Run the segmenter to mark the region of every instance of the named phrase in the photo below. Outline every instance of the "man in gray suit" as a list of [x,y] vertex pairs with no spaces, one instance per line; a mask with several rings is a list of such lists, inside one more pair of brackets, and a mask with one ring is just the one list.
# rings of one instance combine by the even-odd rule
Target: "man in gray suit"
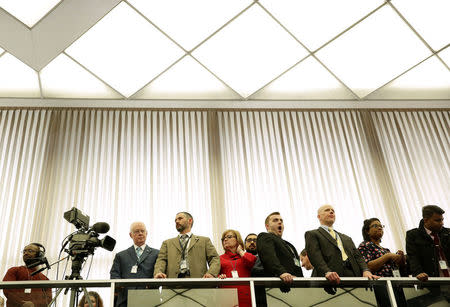
[[[116,254],[110,273],[110,279],[126,279],[149,278],[153,277],[155,263],[159,253],[159,250],[150,247],[146,245],[147,231],[144,223],[140,222],[135,222],[131,224],[129,234],[133,241],[133,246]],[[128,293],[127,289],[120,289],[118,295],[115,307],[127,307],[127,299]]]
[[372,275],[359,251],[356,248],[351,238],[343,234],[336,231],[332,227],[335,221],[335,213],[334,208],[330,205],[323,205],[318,210],[318,218],[321,224],[318,229],[305,232],[306,248],[309,259],[314,268],[312,277],[321,277],[325,276],[329,281],[336,284],[340,282],[340,277],[366,277],[370,279],[378,279],[378,276]]
[[180,234],[176,237],[164,241],[161,246],[159,255],[155,265],[154,278],[216,278],[220,270],[220,258],[214,246],[209,238],[192,234],[191,230],[194,221],[192,215],[187,212],[180,212],[176,215],[175,224],[177,230]]

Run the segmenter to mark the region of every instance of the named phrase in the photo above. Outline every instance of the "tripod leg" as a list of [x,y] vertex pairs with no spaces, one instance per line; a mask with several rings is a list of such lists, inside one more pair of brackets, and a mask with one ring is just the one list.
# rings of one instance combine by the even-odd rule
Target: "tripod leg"
[[82,287],[82,289],[84,293],[85,299],[85,303],[87,300],[89,307],[93,307],[92,303],[90,299],[89,294],[86,288],[87,287]]
[[64,288],[59,288],[55,294],[55,296],[48,305],[48,307],[50,307],[55,301],[56,303],[56,300],[61,293]]
[[76,306],[75,297],[76,299],[78,292],[77,294],[77,290],[76,288],[72,288],[71,290],[70,299],[69,307],[78,307]]

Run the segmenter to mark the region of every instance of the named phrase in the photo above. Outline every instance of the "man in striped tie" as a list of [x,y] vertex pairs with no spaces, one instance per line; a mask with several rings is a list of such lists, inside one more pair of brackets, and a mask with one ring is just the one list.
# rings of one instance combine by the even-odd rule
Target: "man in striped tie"
[[379,276],[372,275],[359,251],[356,248],[354,243],[350,237],[344,234],[338,232],[333,229],[333,225],[336,217],[334,208],[329,204],[321,206],[318,210],[318,218],[320,222],[320,228],[305,232],[306,248],[309,259],[314,268],[312,277],[325,277],[331,282],[336,284],[340,282],[340,277],[366,277],[370,279],[378,279]]

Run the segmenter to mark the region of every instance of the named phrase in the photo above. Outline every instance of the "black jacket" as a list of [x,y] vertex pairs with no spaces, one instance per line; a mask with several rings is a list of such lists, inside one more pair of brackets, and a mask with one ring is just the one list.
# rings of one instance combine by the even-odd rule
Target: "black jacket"
[[[439,256],[436,251],[433,240],[426,232],[423,220],[421,220],[418,228],[407,231],[406,236],[406,250],[408,258],[411,275],[416,276],[421,273],[425,273],[432,277],[439,277]],[[450,259],[450,229],[443,227],[441,231],[438,234],[440,238],[440,242],[447,260],[448,262]]]
[[[325,230],[320,227],[318,229],[305,232],[306,248],[308,257],[311,263],[314,267],[312,277],[324,277],[327,272],[336,272],[342,277],[344,273],[344,264],[342,260],[342,254],[335,239]],[[364,271],[368,270],[368,267],[359,251],[356,248],[351,238],[336,231],[341,239],[345,251],[348,257],[353,272],[356,277],[361,277],[363,272]]]
[[293,245],[274,234],[270,233],[260,233],[257,238],[257,245],[258,255],[263,265],[266,277],[270,277],[274,276],[278,277],[284,273],[289,273],[297,277],[304,277],[300,266],[295,265],[294,258],[295,258],[300,262],[297,251]]

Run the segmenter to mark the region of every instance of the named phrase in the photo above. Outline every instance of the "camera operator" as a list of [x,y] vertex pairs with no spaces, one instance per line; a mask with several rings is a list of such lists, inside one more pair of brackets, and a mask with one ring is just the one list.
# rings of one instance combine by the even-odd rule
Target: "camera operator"
[[[45,256],[45,250],[44,246],[38,243],[32,243],[24,247],[23,252],[23,260],[26,265],[22,266],[13,267],[9,269],[3,279],[3,281],[18,281],[41,280],[49,280],[43,273],[31,274],[37,270],[37,264],[42,264],[47,260],[43,260]],[[48,305],[52,299],[51,288],[31,288],[27,289],[4,289],[3,292],[7,299],[6,304],[7,307],[44,307]]]

